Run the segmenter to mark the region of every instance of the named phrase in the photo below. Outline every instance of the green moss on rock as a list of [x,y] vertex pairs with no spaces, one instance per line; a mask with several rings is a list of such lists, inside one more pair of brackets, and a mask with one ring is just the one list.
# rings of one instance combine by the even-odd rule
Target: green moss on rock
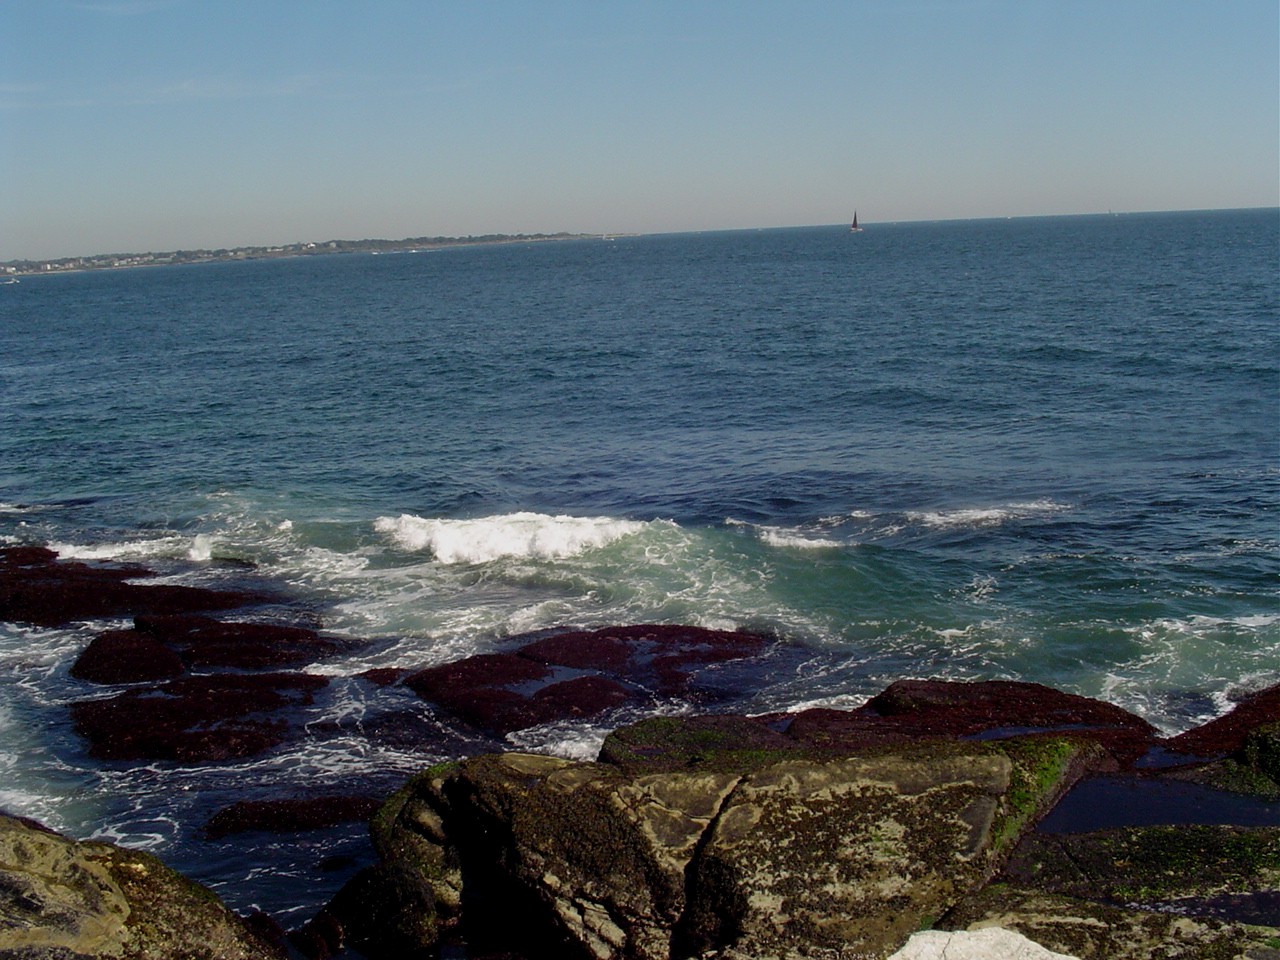
[[1241,960],[1247,958],[1272,960],[1268,952],[1275,930],[1216,920],[1124,908],[999,882],[965,898],[945,917],[944,928],[973,930],[996,926],[1014,930],[1049,949],[1085,960]]
[[17,957],[66,956],[116,958],[120,960],[263,960],[281,955],[259,939],[206,888],[178,874],[151,855],[100,842],[73,840],[28,821],[0,815],[0,955]]

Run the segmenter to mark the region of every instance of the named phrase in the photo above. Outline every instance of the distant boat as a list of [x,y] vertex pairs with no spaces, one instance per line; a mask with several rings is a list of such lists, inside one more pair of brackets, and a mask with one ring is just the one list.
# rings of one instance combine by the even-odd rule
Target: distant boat
[[853,233],[862,232],[862,228],[858,224],[857,212],[855,211],[850,229],[850,232]]

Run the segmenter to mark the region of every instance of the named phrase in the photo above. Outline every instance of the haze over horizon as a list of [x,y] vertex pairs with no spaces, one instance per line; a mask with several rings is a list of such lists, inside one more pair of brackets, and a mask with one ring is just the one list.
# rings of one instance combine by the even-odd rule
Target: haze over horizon
[[0,260],[281,244],[312,240],[535,233],[670,232],[835,223],[857,211],[864,222],[1280,205],[1280,12],[1273,0],[1200,2],[1007,0],[754,3],[584,2],[427,4],[398,0],[357,7],[328,0],[206,3],[185,0],[13,0],[0,16]]

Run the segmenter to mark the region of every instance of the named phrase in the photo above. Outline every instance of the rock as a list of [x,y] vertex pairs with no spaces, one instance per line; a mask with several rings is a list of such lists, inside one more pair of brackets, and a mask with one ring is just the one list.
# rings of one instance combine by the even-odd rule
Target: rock
[[256,622],[221,621],[204,616],[188,615],[150,615],[135,617],[135,629],[139,634],[151,637],[177,652],[188,667],[227,667],[252,670],[310,663],[326,658],[350,646],[348,642],[321,635],[309,628]]
[[693,673],[695,667],[755,656],[763,650],[767,641],[758,635],[736,631],[721,631],[682,625],[659,625],[648,624],[555,634],[522,646],[518,652],[521,656],[552,665],[606,672],[666,696],[697,696]]
[[1181,764],[1180,768],[1164,772],[1164,776],[1276,801],[1280,799],[1280,684],[1258,692],[1243,700],[1228,714],[1163,742],[1160,760],[1165,764]]
[[1113,705],[1057,691],[1037,684],[996,681],[970,683],[934,680],[897,682],[856,710],[811,709],[788,715],[737,717],[729,715],[653,718],[611,732],[602,748],[601,759],[629,770],[655,770],[721,763],[736,768],[756,757],[779,758],[784,752],[812,757],[836,756],[936,739],[968,739],[992,741],[1020,736],[1067,736],[1094,741],[1105,747],[1111,756],[1131,761],[1146,752],[1156,732],[1147,722]]
[[1170,752],[1203,759],[1216,759],[1242,750],[1250,733],[1260,727],[1280,722],[1280,683],[1247,697],[1238,703],[1228,714],[1162,742],[1162,746]]
[[300,627],[251,622],[221,621],[196,614],[136,616],[134,630],[111,630],[96,636],[71,667],[71,675],[91,682],[112,684],[150,681],[180,675],[190,668],[230,668],[253,670],[310,663],[332,655],[350,644],[320,636],[316,631]]
[[598,759],[630,774],[653,773],[692,769],[742,772],[773,761],[805,754],[805,744],[772,729],[767,722],[751,717],[712,714],[675,717],[654,717],[614,730],[605,738]]
[[420,875],[404,868],[379,865],[362,871],[346,884],[330,904],[294,938],[294,944],[311,956],[305,945],[319,940],[361,950],[366,956],[391,960],[436,960],[440,953],[434,948],[438,935],[437,917],[433,892]]
[[266,960],[285,956],[254,933],[207,889],[187,880],[150,855],[99,842],[77,842],[32,822],[0,814],[0,955],[11,960],[88,960],[108,957],[123,960]]
[[[763,957],[811,949],[884,956],[982,882],[1038,812],[1059,793],[1096,747],[1082,741],[1041,737],[990,743],[936,741],[833,759],[759,756],[742,772],[716,768],[633,773],[609,763],[581,763],[521,754],[491,755],[424,772],[395,795],[373,819],[373,834],[383,873],[362,877],[366,892],[391,876],[411,877],[408,919],[437,939],[461,928],[470,947],[572,957],[663,958],[702,955]],[[337,898],[332,908],[346,927],[358,928],[371,956],[387,955],[369,924],[351,916],[350,899]],[[395,924],[397,943],[407,936],[404,918]]]
[[1009,681],[959,682],[936,680],[899,680],[855,711],[811,710],[796,715],[787,731],[789,736],[816,746],[849,750],[868,744],[901,742],[926,737],[959,737],[995,739],[1032,733],[1060,733],[1092,739],[1104,745],[1119,760],[1130,763],[1148,751],[1157,730],[1142,719],[1114,705],[1059,691],[1039,684]]
[[947,927],[978,931],[992,926],[1016,931],[1047,948],[1086,960],[1277,960],[1277,952],[1272,945],[1278,931],[1215,920],[1123,908],[1119,906],[1075,899],[997,882],[968,897],[945,917]]
[[1132,827],[1081,834],[1029,834],[1016,849],[1002,877],[1015,885],[1079,899],[1142,905],[1146,908],[1280,927],[1280,828],[1198,825]]
[[1249,731],[1241,747],[1232,755],[1232,759],[1275,784],[1280,784],[1280,720],[1273,722],[1265,723]]
[[77,659],[70,670],[72,677],[100,684],[124,684],[167,679],[184,673],[186,668],[178,654],[153,638],[133,631],[116,630],[104,632],[95,637]]
[[232,834],[251,831],[286,832],[313,831],[346,822],[368,820],[382,803],[381,797],[337,795],[304,798],[286,798],[271,800],[240,801],[218,811],[205,826],[205,835],[212,840]]
[[686,954],[731,949],[745,956],[779,955],[809,946],[878,956],[893,949],[983,881],[1031,820],[1054,800],[1087,746],[1069,740],[1021,739],[994,744],[939,741],[834,761],[784,761],[750,774],[726,802],[690,873],[691,902],[681,932]]
[[136,616],[134,630],[111,630],[97,635],[72,666],[71,675],[91,682],[112,684],[145,682],[177,676],[192,668],[227,668],[254,670],[316,662],[350,646],[349,642],[321,636],[309,628],[253,622],[222,621],[190,614]]
[[75,621],[149,613],[176,613],[230,609],[266,602],[266,596],[245,591],[227,591],[171,584],[149,585],[129,582],[151,576],[151,571],[137,566],[59,560],[53,551],[37,547],[0,547],[0,620],[29,623],[40,626],[61,626]]
[[[512,652],[483,654],[415,672],[403,681],[414,692],[481,730],[498,735],[554,721],[592,717],[626,704],[644,704],[659,696],[703,699],[713,695],[709,688],[698,684],[697,668],[758,655],[767,641],[757,635],[684,626],[640,625],[553,634],[525,643]],[[378,683],[390,678],[386,674],[369,678]]]
[[996,927],[989,927],[970,932],[923,931],[912,935],[906,945],[892,955],[888,960],[1078,960],[1076,958],[1049,950],[1016,932]]
[[312,703],[312,693],[328,684],[325,677],[296,673],[271,673],[247,675],[180,676],[154,688],[132,689],[109,698],[75,702],[70,707],[76,731],[90,742],[90,755],[103,760],[161,759],[187,762],[245,757],[261,753],[287,738],[289,727],[287,720],[273,714],[287,706]]

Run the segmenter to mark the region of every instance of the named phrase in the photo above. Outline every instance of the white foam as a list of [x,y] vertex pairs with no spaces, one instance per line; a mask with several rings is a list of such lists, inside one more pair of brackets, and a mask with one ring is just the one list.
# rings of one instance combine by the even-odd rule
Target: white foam
[[921,523],[928,527],[943,528],[999,525],[1007,521],[1047,516],[1066,511],[1069,507],[1051,500],[1038,500],[985,507],[962,508],[936,511],[907,511],[906,515],[909,520]]
[[799,530],[764,526],[757,529],[761,540],[770,546],[781,548],[814,550],[840,548],[843,544],[829,538],[811,536]]
[[193,538],[192,543],[188,551],[188,558],[193,561],[202,562],[208,561],[212,558],[213,540],[208,534],[199,534]]
[[528,512],[510,514],[467,520],[424,518],[404,513],[399,518],[381,517],[375,523],[375,530],[389,536],[398,547],[412,551],[427,550],[441,563],[484,563],[503,558],[559,559],[573,556],[640,532],[647,526],[643,523],[604,517],[552,516]]
[[186,538],[170,536],[155,539],[91,545],[53,542],[48,545],[60,558],[79,560],[117,560],[127,558],[181,557],[188,556],[193,548],[192,541]]

